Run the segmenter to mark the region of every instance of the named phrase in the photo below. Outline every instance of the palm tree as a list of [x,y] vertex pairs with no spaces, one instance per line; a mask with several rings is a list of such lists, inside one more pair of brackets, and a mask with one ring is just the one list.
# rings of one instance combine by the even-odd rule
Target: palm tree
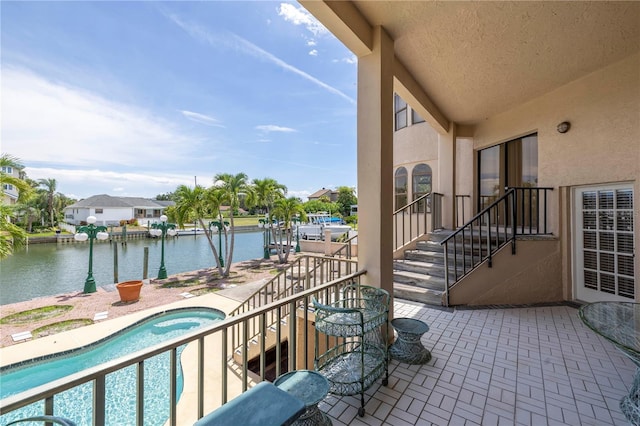
[[47,210],[49,213],[49,222],[51,227],[55,226],[55,208],[57,193],[56,194],[57,184],[56,179],[39,179],[38,182],[39,185],[44,187],[47,203]]
[[17,189],[19,194],[18,199],[19,202],[28,198],[31,188],[27,182],[21,179],[6,173],[8,167],[19,169],[23,168],[18,159],[7,154],[2,154],[0,157],[0,260],[12,254],[15,249],[25,244],[27,237],[26,232],[21,228],[12,223],[11,220],[15,215],[15,209],[4,202],[4,191],[5,185],[12,185]]
[[205,234],[217,265],[218,271],[221,276],[226,276],[220,263],[219,256],[212,239],[211,232],[204,222],[204,217],[215,217],[219,215],[220,201],[220,191],[215,188],[206,189],[200,185],[196,185],[193,189],[184,185],[180,185],[174,192],[176,203],[169,213],[173,216],[181,229],[185,223],[197,220],[202,228],[205,229]]
[[[280,198],[274,202],[273,216],[277,222],[277,227],[272,229],[274,241],[276,241],[276,228],[280,236],[280,243],[276,245],[278,257],[280,263],[286,263],[289,255],[293,237],[292,219],[297,216],[302,221],[306,220],[306,214],[302,204],[297,197],[290,197],[288,198]],[[283,230],[286,235],[286,243],[283,245],[282,238]]]
[[268,218],[271,209],[273,208],[273,204],[275,200],[282,198],[287,194],[287,188],[285,185],[278,183],[275,179],[269,178],[265,178],[263,179],[255,179],[252,181],[253,189],[253,199],[250,200],[253,205],[265,208]]
[[234,212],[239,208],[241,199],[254,200],[255,196],[253,192],[253,188],[248,184],[248,176],[244,173],[239,173],[235,175],[225,173],[214,176],[214,187],[219,190],[220,200],[229,206],[230,238],[229,244],[229,235],[225,227],[223,228],[225,235],[225,245],[227,257],[223,276],[228,276],[232,261],[235,240],[234,219]]

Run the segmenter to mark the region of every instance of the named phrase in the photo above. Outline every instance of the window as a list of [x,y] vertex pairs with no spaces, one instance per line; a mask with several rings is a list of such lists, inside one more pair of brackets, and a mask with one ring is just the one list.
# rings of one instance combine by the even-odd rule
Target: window
[[3,184],[3,186],[4,190],[8,191],[12,191],[14,190],[14,186],[11,184]]
[[103,214],[103,209],[101,208],[96,208],[95,210],[95,214]]
[[412,124],[416,124],[418,123],[425,122],[425,121],[416,111],[412,109]]
[[401,167],[396,170],[395,175],[395,210],[399,209],[407,205],[407,201],[408,177],[406,168]]
[[533,134],[479,151],[478,156],[478,169],[479,211],[489,205],[504,193],[506,187],[536,187],[538,182],[538,145],[537,134]]
[[13,174],[13,170],[11,166],[3,166],[1,169],[1,171],[7,174]]
[[395,129],[396,131],[403,128],[407,127],[407,103],[401,98],[396,94],[394,99],[395,121]]
[[[432,169],[426,164],[418,164],[413,168],[412,175],[412,198],[415,200],[431,192],[432,188]],[[420,203],[418,207],[418,212],[424,212],[424,204]]]

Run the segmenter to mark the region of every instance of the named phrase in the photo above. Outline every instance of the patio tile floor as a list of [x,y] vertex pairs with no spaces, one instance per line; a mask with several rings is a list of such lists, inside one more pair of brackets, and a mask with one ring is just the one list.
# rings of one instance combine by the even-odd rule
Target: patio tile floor
[[619,407],[619,401],[627,392],[635,371],[635,365],[610,343],[587,328],[580,320],[576,308],[567,306],[526,307],[466,310],[439,310],[417,303],[395,299],[394,317],[410,317],[425,321],[430,328],[420,341],[432,352],[432,359],[426,365],[412,365],[391,361],[388,388],[376,383],[366,394],[365,417],[358,417],[359,397],[329,396],[318,406],[330,415],[334,425],[532,425],[629,425]]

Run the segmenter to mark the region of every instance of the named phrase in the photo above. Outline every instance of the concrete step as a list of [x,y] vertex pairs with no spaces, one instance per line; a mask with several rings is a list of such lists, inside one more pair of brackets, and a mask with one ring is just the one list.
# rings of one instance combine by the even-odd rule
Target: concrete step
[[419,302],[425,304],[439,306],[443,306],[443,292],[419,287],[412,286],[394,282],[394,297]]
[[412,272],[441,277],[444,277],[444,266],[443,262],[423,262],[405,259],[401,260],[394,260],[394,271],[405,271]]
[[396,271],[394,274],[394,282],[434,290],[444,291],[445,287],[445,281],[443,277],[440,277],[429,275],[406,271]]

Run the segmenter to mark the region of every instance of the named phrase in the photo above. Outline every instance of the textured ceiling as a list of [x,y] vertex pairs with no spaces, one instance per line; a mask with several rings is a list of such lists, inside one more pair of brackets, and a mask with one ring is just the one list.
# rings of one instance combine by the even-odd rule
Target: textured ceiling
[[483,2],[369,1],[352,2],[370,24],[383,26],[395,42],[396,56],[402,61],[431,99],[447,118],[461,124],[472,124],[543,94],[589,73],[620,60],[640,50],[640,2]]

